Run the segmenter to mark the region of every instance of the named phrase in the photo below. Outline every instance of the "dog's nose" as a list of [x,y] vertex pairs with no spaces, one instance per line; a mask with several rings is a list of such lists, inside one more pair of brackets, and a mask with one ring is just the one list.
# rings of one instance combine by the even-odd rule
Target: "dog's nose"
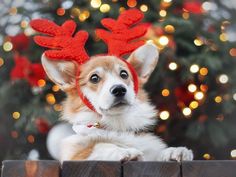
[[114,85],[110,90],[111,94],[115,96],[116,97],[122,97],[126,94],[126,90],[127,91],[125,87],[121,85]]

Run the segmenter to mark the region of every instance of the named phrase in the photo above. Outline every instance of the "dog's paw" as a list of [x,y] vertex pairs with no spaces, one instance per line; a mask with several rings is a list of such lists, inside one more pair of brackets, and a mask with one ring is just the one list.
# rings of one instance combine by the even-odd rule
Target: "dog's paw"
[[189,161],[193,160],[193,155],[192,151],[184,147],[172,147],[168,148],[162,151],[161,158],[162,161],[167,161],[174,160],[179,162],[182,161]]
[[124,147],[120,147],[116,145],[108,143],[100,143],[96,145],[95,145],[94,149],[92,153],[87,159],[88,160],[98,160],[115,161],[119,161],[123,162],[128,161],[142,161],[143,159],[143,153],[140,151],[134,148]]
[[142,161],[143,159],[143,153],[140,151],[134,148],[127,148],[129,149],[124,149],[122,153],[121,154],[120,158],[119,158],[121,162],[132,161]]

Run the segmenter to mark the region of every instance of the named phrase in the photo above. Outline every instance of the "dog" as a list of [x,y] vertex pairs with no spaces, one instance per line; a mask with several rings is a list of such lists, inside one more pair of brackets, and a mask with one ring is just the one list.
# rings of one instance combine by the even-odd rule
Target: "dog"
[[[42,64],[49,78],[58,85],[68,95],[63,104],[62,119],[72,124],[76,134],[68,137],[62,140],[61,144],[60,161],[71,160],[96,160],[119,161],[128,161],[132,160],[145,161],[166,161],[173,160],[180,161],[193,159],[193,152],[185,147],[169,147],[157,136],[149,132],[150,128],[156,125],[158,112],[149,100],[146,91],[142,88],[148,79],[158,62],[159,52],[156,46],[151,43],[147,43],[132,52],[127,61],[136,71],[138,75],[139,85],[139,91],[136,96],[134,89],[134,81],[131,72],[125,63],[119,60],[116,56],[108,55],[93,56],[85,63],[80,66],[80,74],[78,79],[76,73],[78,68],[78,64],[72,61],[52,60],[48,59],[43,53],[42,58]],[[83,94],[87,97],[94,107],[95,112],[87,107],[78,95],[76,84],[78,84]]]

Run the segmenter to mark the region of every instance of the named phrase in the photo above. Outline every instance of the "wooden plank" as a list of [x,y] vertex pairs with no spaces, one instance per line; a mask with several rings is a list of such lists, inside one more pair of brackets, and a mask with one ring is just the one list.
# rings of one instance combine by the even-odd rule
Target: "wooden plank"
[[3,161],[2,166],[2,172],[1,177],[59,177],[60,171],[60,163],[56,161],[49,161],[45,160],[39,161],[31,161],[15,160],[17,161],[11,160],[6,160],[8,161]]
[[61,177],[120,177],[121,175],[121,164],[120,162],[110,161],[112,162],[106,161],[66,161],[68,162],[64,162],[62,166],[62,173]]
[[132,161],[125,163],[123,166],[123,177],[180,177],[180,164],[176,162],[139,162]]
[[182,173],[183,177],[236,177],[236,161],[224,160],[226,161],[198,161],[186,162],[182,162]]

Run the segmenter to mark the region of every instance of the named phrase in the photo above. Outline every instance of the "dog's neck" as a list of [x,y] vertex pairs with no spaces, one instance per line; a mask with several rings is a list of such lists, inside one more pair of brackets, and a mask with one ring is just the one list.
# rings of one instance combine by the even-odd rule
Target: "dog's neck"
[[149,127],[155,125],[156,121],[157,121],[156,117],[157,113],[154,107],[148,102],[142,102],[138,100],[136,102],[122,113],[116,114],[104,114],[100,115],[96,113],[89,110],[82,111],[75,113],[69,113],[64,111],[62,119],[70,120],[68,121],[73,124],[90,125],[98,122],[101,126],[101,128],[108,130],[117,131],[132,131],[136,132],[140,131],[144,131],[148,130]]

